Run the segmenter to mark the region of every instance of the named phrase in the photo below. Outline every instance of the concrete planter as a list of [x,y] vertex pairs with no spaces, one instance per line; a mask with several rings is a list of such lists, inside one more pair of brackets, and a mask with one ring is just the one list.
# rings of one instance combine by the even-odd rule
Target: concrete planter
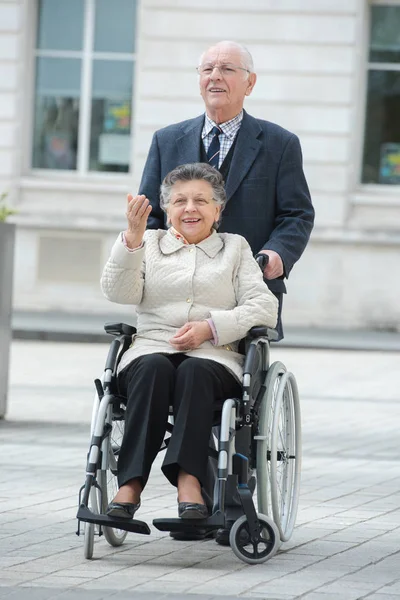
[[7,407],[8,381],[10,351],[10,347],[12,336],[11,319],[12,313],[12,300],[14,257],[15,231],[15,225],[7,222],[0,222],[0,418],[4,418]]

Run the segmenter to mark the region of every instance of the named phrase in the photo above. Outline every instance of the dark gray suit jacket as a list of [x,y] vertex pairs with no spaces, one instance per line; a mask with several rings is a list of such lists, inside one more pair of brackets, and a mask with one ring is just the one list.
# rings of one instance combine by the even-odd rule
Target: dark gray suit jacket
[[[226,184],[227,204],[223,214],[219,231],[236,233],[245,237],[256,255],[262,248],[276,251],[282,257],[286,278],[306,247],[314,223],[314,211],[302,166],[302,155],[299,140],[294,134],[277,125],[251,116],[245,112],[238,136]],[[202,116],[163,128],[154,134],[141,182],[139,192],[150,199],[153,209],[148,221],[148,228],[165,228],[165,216],[159,204],[159,190],[161,182],[167,173],[179,165],[201,161],[200,142],[204,120]],[[272,292],[281,293],[286,291],[283,278],[266,281]]]

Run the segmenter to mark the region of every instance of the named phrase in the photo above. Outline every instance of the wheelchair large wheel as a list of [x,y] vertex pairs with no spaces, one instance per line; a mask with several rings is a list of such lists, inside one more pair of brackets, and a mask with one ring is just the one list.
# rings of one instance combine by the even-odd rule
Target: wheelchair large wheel
[[[112,429],[109,436],[106,440],[107,453],[108,455],[108,469],[102,469],[99,473],[99,485],[101,489],[101,497],[102,511],[104,514],[109,503],[115,496],[118,490],[117,473],[117,466],[119,451],[121,446],[124,430],[124,420],[114,420],[112,423]],[[103,527],[104,536],[109,544],[113,546],[120,546],[124,541],[128,532],[123,530],[107,527]]]
[[256,465],[257,469],[257,490],[258,510],[272,517],[279,531],[280,538],[282,542],[290,540],[296,520],[300,488],[301,454],[301,427],[299,397],[295,377],[279,362],[274,362],[268,370],[265,385],[265,392],[259,407],[259,416]]
[[279,532],[275,524],[270,517],[259,513],[257,515],[261,531],[258,543],[251,541],[250,536],[247,518],[245,515],[236,520],[231,529],[229,539],[231,548],[236,556],[243,561],[249,564],[257,564],[262,563],[271,558],[275,554],[279,547]]

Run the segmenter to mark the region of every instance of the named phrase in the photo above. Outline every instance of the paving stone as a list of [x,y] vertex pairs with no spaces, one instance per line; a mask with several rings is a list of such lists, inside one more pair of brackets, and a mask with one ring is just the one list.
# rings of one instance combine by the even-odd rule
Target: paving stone
[[396,594],[391,594],[381,593],[381,589],[378,593],[372,594],[368,596],[368,600],[399,600],[400,595]]
[[116,580],[110,576],[106,576],[101,581],[100,579],[94,580],[90,580],[80,584],[77,589],[82,590],[89,590],[101,594],[105,590],[112,590],[120,592],[130,589],[134,587],[133,583],[135,580],[136,584],[135,587],[148,582],[150,580],[146,577],[124,578],[126,579]]
[[185,593],[189,591],[191,587],[191,582],[187,581],[186,582],[172,581],[163,580],[163,581],[156,580],[154,581],[148,581],[137,586],[131,587],[130,589],[135,592],[143,592],[162,593],[168,590],[166,598],[170,599],[170,595],[181,594]]
[[307,543],[297,548],[293,548],[293,553],[306,554],[310,555],[314,555],[318,557],[326,557],[333,556],[351,548],[358,544],[355,542],[339,542],[327,540],[320,540]]
[[[335,582],[325,585],[321,591],[321,592],[339,596],[347,595],[350,600],[356,600],[363,597],[368,595],[373,592],[377,591],[381,587],[378,582],[371,582],[368,586],[359,582],[358,585],[355,581],[351,586],[346,582],[340,580]],[[316,590],[317,593],[320,590]]]
[[[308,593],[301,597],[302,600],[358,600],[362,597],[358,595],[355,598],[352,591],[347,592],[343,594],[329,593],[325,593],[324,590],[317,590],[319,591]],[[368,600],[369,600],[370,596],[368,596]]]
[[[9,600],[53,600],[54,596],[54,589],[44,588],[34,588],[15,587],[7,589],[10,594],[3,596]],[[0,588],[0,598],[3,598],[2,589],[6,589],[8,588]]]
[[110,598],[116,598],[117,590],[104,590],[102,591],[82,590],[78,587],[73,589],[61,591],[57,591],[49,600],[104,600]]
[[379,593],[383,594],[387,593],[397,595],[395,594],[400,595],[400,577],[399,579],[395,581],[391,584],[387,586],[383,587],[379,590]]

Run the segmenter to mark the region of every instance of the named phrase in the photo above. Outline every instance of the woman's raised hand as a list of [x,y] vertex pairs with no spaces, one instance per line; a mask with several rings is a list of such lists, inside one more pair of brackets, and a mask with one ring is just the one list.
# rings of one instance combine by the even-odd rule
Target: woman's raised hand
[[134,197],[130,194],[127,195],[127,209],[126,214],[128,225],[125,235],[126,242],[129,248],[137,248],[142,244],[143,236],[146,229],[147,221],[152,209],[151,205],[145,195],[139,195]]

